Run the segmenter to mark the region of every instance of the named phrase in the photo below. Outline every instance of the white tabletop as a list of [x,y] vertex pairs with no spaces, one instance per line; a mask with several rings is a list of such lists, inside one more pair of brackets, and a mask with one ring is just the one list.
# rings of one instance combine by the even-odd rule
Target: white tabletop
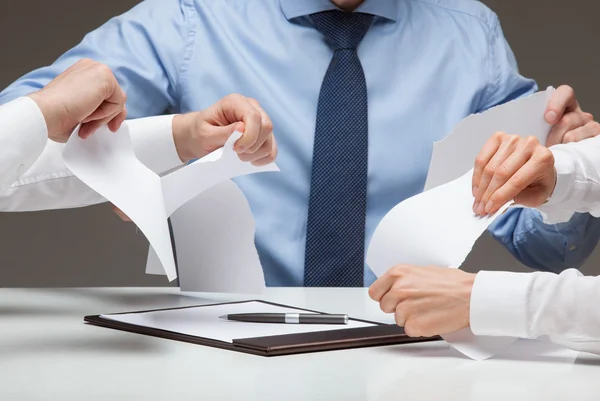
[[[0,400],[163,400],[167,401],[194,400],[288,400],[467,401],[495,400],[504,401],[600,400],[600,358],[556,348],[546,343],[521,341],[510,350],[487,361],[475,362],[464,357],[444,342],[437,342],[314,353],[268,358],[118,331],[84,324],[84,315],[124,312],[249,298],[216,294],[182,294],[176,289],[0,289]],[[355,317],[380,320],[382,314],[368,297],[365,289],[335,289],[269,288],[262,298],[276,302],[334,313],[348,313]]]

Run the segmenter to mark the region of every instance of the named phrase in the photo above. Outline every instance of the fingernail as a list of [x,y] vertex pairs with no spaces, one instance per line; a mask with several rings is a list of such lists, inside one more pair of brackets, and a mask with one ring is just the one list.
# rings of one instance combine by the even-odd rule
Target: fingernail
[[557,118],[557,114],[553,111],[550,111],[546,113],[546,118],[549,123],[554,123],[555,119]]
[[239,146],[236,150],[236,152],[241,154],[242,153],[247,149],[243,146]]
[[493,202],[491,200],[489,201],[488,201],[485,207],[485,211],[486,213],[490,213],[492,210],[493,206]]
[[477,214],[477,210],[479,205],[479,202],[475,201],[473,205],[473,211],[476,215]]
[[484,212],[484,206],[482,202],[479,202],[477,206],[477,211],[475,212],[479,215],[482,215]]

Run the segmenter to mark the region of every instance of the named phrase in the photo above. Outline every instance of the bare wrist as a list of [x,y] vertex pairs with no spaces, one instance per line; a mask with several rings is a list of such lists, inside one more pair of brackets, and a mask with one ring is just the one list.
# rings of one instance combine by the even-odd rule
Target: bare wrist
[[178,114],[173,117],[172,124],[172,130],[175,147],[180,159],[185,163],[195,158],[191,151],[190,140],[190,114]]

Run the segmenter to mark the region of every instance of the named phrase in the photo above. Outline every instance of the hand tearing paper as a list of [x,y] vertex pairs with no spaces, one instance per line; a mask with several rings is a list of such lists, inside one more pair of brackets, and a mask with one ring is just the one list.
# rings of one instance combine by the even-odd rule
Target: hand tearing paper
[[75,133],[71,136],[64,149],[63,156],[66,165],[74,175],[117,207],[137,225],[147,238],[151,246],[151,253],[155,254],[159,264],[153,272],[158,274],[157,268],[165,272],[170,282],[177,277],[167,218],[186,203],[217,184],[241,175],[269,171],[279,171],[275,163],[261,167],[256,167],[239,159],[233,149],[233,144],[241,137],[241,133],[235,132],[224,146],[192,164],[187,165],[161,178],[145,166],[136,158],[126,121],[117,133],[110,132],[106,127],[102,127],[90,138],[83,140]]
[[[480,218],[471,211],[474,199],[471,186],[472,171],[477,155],[485,143],[495,132],[500,131],[526,136],[533,135],[544,144],[552,127],[544,121],[544,112],[554,89],[550,88],[546,91],[499,106],[477,115],[473,115],[460,122],[449,136],[434,144],[433,154],[424,192],[403,201],[386,214],[374,232],[367,254],[367,264],[378,277],[397,264],[424,266],[433,265],[458,269],[462,265],[476,241],[494,220],[510,206],[505,204],[495,215]],[[487,359],[514,342],[513,338],[475,336],[467,329],[443,337],[458,350],[473,359]]]

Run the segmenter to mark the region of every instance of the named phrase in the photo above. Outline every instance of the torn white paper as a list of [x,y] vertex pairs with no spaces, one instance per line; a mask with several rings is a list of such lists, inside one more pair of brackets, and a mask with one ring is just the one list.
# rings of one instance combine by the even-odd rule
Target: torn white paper
[[176,272],[170,238],[160,177],[145,166],[135,156],[129,133],[128,126],[125,122],[117,133],[111,132],[106,126],[102,127],[87,139],[81,139],[78,134],[79,128],[71,135],[63,151],[63,158],[66,166],[73,174],[91,188],[124,212],[139,228],[146,237],[161,261],[165,272],[170,282],[176,278]]
[[332,330],[364,327],[373,326],[373,324],[352,320],[346,325],[330,325],[308,324],[304,325],[288,324],[271,324],[228,321],[218,318],[222,315],[241,313],[298,313],[297,309],[289,308],[252,301],[249,302],[154,311],[141,313],[106,315],[102,317],[121,322],[194,336],[232,343],[234,339],[258,337]]
[[[251,163],[241,162],[233,149],[233,144],[243,135],[236,131],[229,139],[224,147],[191,164],[183,167],[161,178],[142,164],[135,155],[129,134],[128,126],[125,122],[117,133],[113,133],[104,126],[88,139],[82,140],[75,131],[66,144],[63,156],[66,166],[87,185],[123,211],[142,231],[150,243],[150,253],[154,258],[148,268],[153,273],[166,274],[170,282],[177,277],[167,218],[180,207],[214,185],[240,175],[269,171],[279,171],[274,163],[261,167],[255,167]],[[241,244],[232,244],[230,251],[234,251]]]
[[475,159],[488,139],[496,132],[501,131],[506,133],[527,136],[535,136],[544,145],[551,126],[544,120],[544,112],[551,97],[554,92],[554,88],[550,87],[545,91],[541,92],[500,105],[481,113],[469,116],[456,125],[451,134],[439,141],[434,143],[432,155],[424,190],[430,189],[458,178],[474,166]]
[[[462,265],[476,241],[494,220],[509,207],[507,203],[494,216],[478,217],[471,211],[474,200],[472,193],[472,169],[476,157],[487,140],[497,131],[526,136],[536,136],[541,143],[545,143],[551,128],[544,120],[544,111],[553,92],[553,87],[543,92],[496,107],[481,114],[471,116],[459,123],[450,136],[435,144],[426,186],[426,191],[403,201],[386,214],[374,232],[367,254],[367,263],[376,275],[380,276],[396,264],[410,264],[420,266],[434,265],[443,267],[458,268]],[[476,337],[468,329],[443,337],[463,354],[477,360],[489,358],[512,343],[515,339],[502,337]]]
[[[393,266],[400,263],[421,266],[438,266],[456,268],[461,266],[478,238],[498,216],[506,210],[508,203],[493,216],[479,217],[475,216],[472,210],[474,199],[471,188],[472,170],[460,178],[417,195],[406,200],[395,207],[386,215],[375,231],[368,250],[367,263],[374,273],[379,277]],[[442,337],[465,355],[476,360],[487,359],[514,342],[514,338],[496,337],[475,337],[468,328]]]
[[247,200],[237,185],[232,180],[226,180],[210,188],[181,207],[170,217],[175,243],[180,287],[181,291],[232,293],[259,294],[265,290],[265,280],[259,257],[254,243],[255,229],[254,219]]
[[377,276],[381,276],[390,268],[399,263],[426,266],[432,265],[455,268],[460,267],[470,252],[475,242],[493,221],[499,215],[509,206],[505,205],[494,216],[478,217],[471,211],[474,200],[471,187],[472,169],[458,179],[407,199],[396,206],[381,221],[373,235],[367,254],[367,263]]
[[223,147],[192,163],[163,177],[162,183],[165,200],[166,213],[168,217],[181,206],[215,184],[240,176],[253,173],[279,171],[275,163],[260,167],[256,167],[250,163],[241,161],[233,149],[235,142],[243,135],[235,131]]
[[[254,173],[280,171],[275,163],[260,167],[241,161],[233,148],[234,144],[242,135],[236,131],[223,147],[192,163],[163,177],[162,181],[167,217],[172,217],[171,224],[174,237],[180,288],[184,291],[237,292],[252,294],[261,293],[265,287],[263,274],[254,243],[254,220],[250,212],[247,201],[239,189],[228,186],[229,190],[222,190],[218,193],[223,199],[216,199],[210,195],[199,200],[194,199],[200,194],[218,184],[239,176]],[[148,253],[146,274],[164,274],[161,268],[161,259],[151,246]],[[218,205],[234,205],[241,210],[226,210]],[[201,238],[207,240],[205,244],[200,243]],[[232,220],[232,216],[238,216],[239,220]],[[226,265],[236,261],[237,265]],[[208,216],[211,211],[216,214]],[[247,265],[243,264],[245,256]],[[220,222],[217,216],[223,217]]]

